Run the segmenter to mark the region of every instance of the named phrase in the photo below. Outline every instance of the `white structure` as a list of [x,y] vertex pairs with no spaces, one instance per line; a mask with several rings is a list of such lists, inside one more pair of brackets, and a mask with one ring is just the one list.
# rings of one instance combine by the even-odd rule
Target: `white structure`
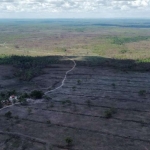
[[13,95],[12,94],[9,98],[9,101],[12,103],[14,103],[18,101],[18,100],[17,96]]

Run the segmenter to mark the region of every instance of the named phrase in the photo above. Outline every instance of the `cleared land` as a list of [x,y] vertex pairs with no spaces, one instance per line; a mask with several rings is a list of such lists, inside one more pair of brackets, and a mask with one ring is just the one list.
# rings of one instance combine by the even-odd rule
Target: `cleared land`
[[[2,45],[1,49],[1,53],[6,52],[9,54],[17,54],[37,55],[41,57],[19,57],[17,56],[7,57],[3,55],[0,60],[0,92],[15,90],[17,95],[28,93],[34,90],[40,90],[44,92],[48,90],[54,89],[60,85],[67,71],[74,65],[72,61],[68,60],[68,56],[76,61],[77,65],[75,69],[69,73],[63,87],[55,91],[48,94],[40,99],[27,98],[28,103],[24,104],[18,104],[0,111],[0,150],[64,150],[147,150],[150,146],[150,137],[149,133],[150,127],[149,111],[150,101],[150,84],[149,45],[149,40],[150,32],[149,28],[134,28],[132,29],[127,26],[125,28],[111,25],[111,27],[100,27],[89,25],[85,28],[79,27],[66,26],[62,24],[54,27],[49,23],[51,28],[45,27],[41,24],[41,30],[39,23],[34,29],[35,25],[29,25],[30,28],[24,29],[22,23],[19,27],[21,32],[25,32],[30,30],[37,33],[36,38],[32,44],[33,37],[31,35],[26,39],[16,38],[14,45],[12,39],[7,43]],[[44,36],[50,33],[50,29],[53,34],[51,38]],[[37,42],[37,34],[41,42]],[[45,58],[43,55],[53,55]],[[59,33],[61,37],[54,37]],[[134,31],[136,36],[131,36]],[[6,36],[10,35],[10,30]],[[47,46],[44,50],[44,48],[47,42]],[[53,56],[58,54],[59,57]],[[143,50],[144,54],[140,51]]]

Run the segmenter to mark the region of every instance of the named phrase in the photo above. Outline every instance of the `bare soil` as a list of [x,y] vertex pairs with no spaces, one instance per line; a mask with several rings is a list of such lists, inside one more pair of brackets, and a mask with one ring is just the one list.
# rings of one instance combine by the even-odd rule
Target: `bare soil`
[[[71,150],[140,150],[147,150],[150,146],[150,109],[150,91],[149,93],[150,85],[150,73],[130,72],[125,72],[113,69],[101,67],[85,67],[77,66],[73,71],[68,74],[65,84],[62,88],[48,94],[49,99],[33,100],[37,102],[29,102],[27,106],[23,106],[19,104],[9,108],[0,111],[0,131],[5,132],[4,134],[0,133],[0,150],[24,150],[22,149],[33,150]],[[59,64],[61,65],[54,65],[53,67],[44,69],[44,74],[32,79],[30,82],[21,82],[13,77],[13,68],[10,66],[0,66],[1,73],[0,71],[0,78],[1,90],[11,89],[15,89],[21,92],[29,92],[34,89],[42,89],[48,87],[53,89],[60,85],[66,71],[72,67],[71,63],[67,65]],[[46,141],[48,144],[48,149],[45,143],[41,143],[37,140],[34,140],[20,136],[12,136],[5,133],[10,132],[22,134]],[[73,140],[72,145],[68,147],[65,140],[68,136]],[[8,111],[12,111],[12,118],[8,119],[3,115]],[[110,111],[111,117],[107,118],[107,112]],[[146,94],[140,94],[140,91],[146,91]],[[11,80],[5,77],[11,77]]]

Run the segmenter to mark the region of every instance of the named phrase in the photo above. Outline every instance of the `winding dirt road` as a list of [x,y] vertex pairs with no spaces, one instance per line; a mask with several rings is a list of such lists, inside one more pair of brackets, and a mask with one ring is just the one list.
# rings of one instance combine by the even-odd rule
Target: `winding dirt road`
[[[61,85],[54,89],[46,92],[44,93],[45,95],[51,92],[55,92],[54,91],[59,89],[63,86],[64,86],[65,81],[67,78],[67,74],[72,71],[73,71],[76,66],[76,62],[74,60],[70,59],[74,64],[74,65],[71,69],[66,72],[64,77],[61,83]],[[47,89],[51,88],[49,87],[47,88],[45,89]]]

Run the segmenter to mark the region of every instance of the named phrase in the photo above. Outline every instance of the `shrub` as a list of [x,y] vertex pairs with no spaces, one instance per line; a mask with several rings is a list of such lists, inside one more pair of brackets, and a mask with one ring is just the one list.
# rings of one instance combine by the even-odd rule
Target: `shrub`
[[29,104],[28,103],[26,99],[24,98],[19,98],[19,103],[20,101],[21,105],[25,106]]
[[12,117],[12,113],[9,111],[5,113],[5,117],[8,119],[10,119]]
[[114,83],[112,83],[113,88],[117,87],[116,86],[116,84]]
[[8,93],[7,94],[8,96],[15,95],[17,94],[16,90],[10,90],[6,92]]
[[15,45],[15,48],[18,49],[20,47],[17,45]]
[[51,108],[54,107],[54,102],[51,102],[50,106]]
[[5,93],[4,92],[0,92],[0,97],[4,98],[5,97]]
[[51,121],[50,120],[46,120],[48,121],[46,122],[48,126],[51,126]]
[[10,91],[6,91],[0,92],[0,99],[7,99],[12,95],[16,95],[18,93],[14,90],[8,90]]
[[92,102],[89,100],[86,101],[86,102],[89,108],[90,107],[92,106]]
[[81,80],[77,80],[77,84],[80,85],[81,85]]
[[68,137],[65,139],[65,140],[67,144],[67,146],[71,146],[73,141],[72,138]]
[[67,104],[68,106],[72,104],[71,100],[67,99],[68,100],[63,100],[62,103],[63,105]]
[[124,49],[120,51],[123,55],[125,53],[129,51],[125,49]]
[[76,86],[74,86],[72,88],[74,92],[76,90]]
[[42,91],[35,90],[31,92],[30,96],[35,99],[41,99],[44,94]]
[[0,100],[0,108],[4,107],[3,106]]
[[110,108],[109,110],[106,110],[104,115],[106,119],[107,118],[108,119],[112,117],[114,113],[115,115],[116,111],[114,108]]
[[105,112],[105,118],[111,118],[112,116],[112,112],[108,110],[106,111]]
[[137,93],[141,96],[144,96],[146,94],[146,90],[141,90]]
[[29,98],[30,97],[28,93],[24,92],[26,93],[24,93],[19,97],[24,98]]

